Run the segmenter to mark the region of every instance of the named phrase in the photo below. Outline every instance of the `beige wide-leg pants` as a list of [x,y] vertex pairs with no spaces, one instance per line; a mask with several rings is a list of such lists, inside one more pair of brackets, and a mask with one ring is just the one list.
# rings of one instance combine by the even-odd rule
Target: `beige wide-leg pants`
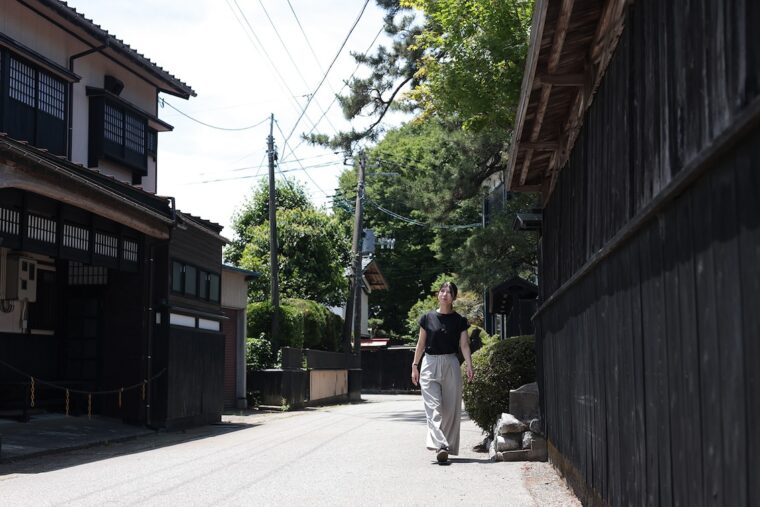
[[428,433],[426,441],[426,448],[436,450],[443,446],[448,446],[449,454],[457,455],[459,447],[462,391],[462,378],[459,361],[456,354],[436,355],[425,354],[421,365],[420,376],[421,390],[427,419]]

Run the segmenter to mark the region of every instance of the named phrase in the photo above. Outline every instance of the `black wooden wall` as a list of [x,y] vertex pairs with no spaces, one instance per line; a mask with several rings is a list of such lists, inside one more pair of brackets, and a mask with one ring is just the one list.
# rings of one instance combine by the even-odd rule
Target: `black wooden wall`
[[555,459],[581,493],[586,503],[670,505],[760,505],[760,303],[760,96],[760,3],[747,1],[706,1],[669,2],[638,0],[628,10],[625,29],[607,73],[586,116],[582,132],[544,212],[538,341],[543,364],[543,399],[546,428]]

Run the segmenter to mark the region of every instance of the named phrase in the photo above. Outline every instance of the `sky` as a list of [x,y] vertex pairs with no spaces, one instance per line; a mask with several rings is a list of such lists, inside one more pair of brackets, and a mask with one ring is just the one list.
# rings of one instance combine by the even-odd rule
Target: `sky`
[[[364,0],[68,0],[68,4],[193,88],[198,95],[187,100],[161,93],[167,104],[159,110],[159,117],[174,126],[174,131],[158,134],[158,194],[176,197],[178,209],[226,226],[222,234],[232,239],[231,223],[233,214],[251,194],[261,177],[267,177],[266,146],[271,114],[275,116],[274,136],[283,178],[303,183],[314,205],[328,207],[340,174],[345,168],[343,155],[302,142],[301,134],[312,131],[329,135],[350,128],[334,98],[355,71],[357,76],[366,75],[366,69],[358,68],[350,52],[362,52],[390,41],[381,33],[383,12],[370,0],[361,16]],[[258,125],[247,130],[222,130],[202,125],[186,116],[215,127],[235,129]],[[372,121],[363,117],[352,124],[359,130]],[[390,115],[387,126],[398,125],[404,118]],[[315,94],[301,120],[297,121],[311,94]],[[348,36],[344,49],[338,51]]]

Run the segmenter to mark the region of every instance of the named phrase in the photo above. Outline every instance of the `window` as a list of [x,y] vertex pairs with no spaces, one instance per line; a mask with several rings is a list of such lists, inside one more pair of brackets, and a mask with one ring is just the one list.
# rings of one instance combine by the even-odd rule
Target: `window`
[[177,292],[183,292],[183,283],[184,265],[177,261],[172,261],[172,291]]
[[185,265],[185,294],[189,296],[197,296],[197,291],[198,283],[197,268],[191,265]]
[[147,156],[149,152],[150,139],[147,118],[136,110],[131,109],[128,105],[105,94],[104,90],[94,89],[87,89],[90,96],[90,158],[89,165],[93,167],[98,165],[98,160],[105,157],[128,166],[133,170],[133,180],[139,181],[139,178],[147,174]]
[[206,301],[219,302],[221,293],[220,282],[220,275],[203,270],[193,265],[176,260],[172,260],[172,280],[171,287],[173,292],[189,297],[195,298]]
[[37,147],[45,149],[57,155],[66,155],[66,105],[67,89],[66,82],[53,74],[18,56],[7,49],[0,48],[0,128],[14,138],[26,141]]
[[199,273],[199,290],[198,297],[201,299],[207,300],[209,291],[208,282],[208,272],[201,270]]
[[155,159],[157,156],[157,132],[152,129],[148,129],[147,138],[147,153]]
[[215,302],[220,302],[220,275],[211,273],[209,276],[209,300]]

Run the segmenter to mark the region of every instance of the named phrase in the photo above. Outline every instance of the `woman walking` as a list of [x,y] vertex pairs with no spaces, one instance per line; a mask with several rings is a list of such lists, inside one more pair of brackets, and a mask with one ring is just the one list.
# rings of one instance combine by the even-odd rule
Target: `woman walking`
[[462,379],[457,352],[460,348],[466,364],[467,379],[472,381],[473,375],[471,355],[467,332],[468,324],[466,319],[453,310],[453,303],[457,295],[457,286],[452,282],[444,282],[438,292],[438,309],[427,313],[419,319],[420,328],[418,341],[415,352],[411,375],[414,385],[420,384],[424,403],[428,429],[426,444],[428,449],[436,451],[436,457],[439,463],[447,462],[449,454],[457,456],[459,448],[462,395]]

